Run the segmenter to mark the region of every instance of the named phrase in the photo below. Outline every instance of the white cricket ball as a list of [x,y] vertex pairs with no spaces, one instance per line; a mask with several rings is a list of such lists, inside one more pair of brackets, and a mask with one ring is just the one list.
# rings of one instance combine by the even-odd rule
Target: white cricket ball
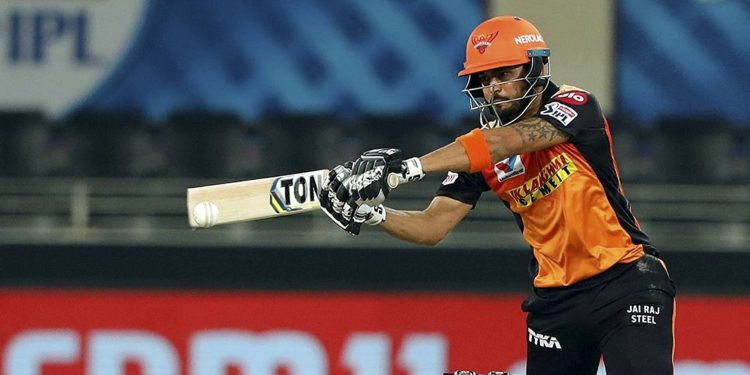
[[194,207],[193,214],[195,223],[199,226],[204,228],[208,228],[214,226],[218,219],[219,211],[217,206],[213,203],[204,201],[198,204]]

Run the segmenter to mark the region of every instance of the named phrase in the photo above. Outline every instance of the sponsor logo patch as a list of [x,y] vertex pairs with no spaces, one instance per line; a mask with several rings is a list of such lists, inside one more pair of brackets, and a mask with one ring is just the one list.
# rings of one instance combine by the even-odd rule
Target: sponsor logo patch
[[548,335],[544,335],[540,333],[537,333],[530,328],[527,328],[528,334],[528,341],[533,344],[544,348],[548,348],[561,349],[561,345],[559,341],[556,337]]
[[443,180],[442,185],[449,185],[454,183],[458,178],[458,174],[453,172],[448,172],[448,173],[445,179]]
[[508,179],[525,173],[525,167],[522,162],[520,157],[516,155],[494,164],[494,170],[497,176],[498,181],[501,182]]
[[654,325],[657,324],[657,319],[661,312],[661,306],[633,304],[635,305],[630,305],[626,311],[629,316],[630,323],[635,324],[650,324]]
[[575,91],[568,91],[553,97],[556,100],[567,104],[574,105],[582,105],[588,103],[589,97],[586,92],[574,90]]
[[577,171],[577,168],[571,159],[564,153],[554,158],[542,168],[538,175],[524,182],[521,186],[507,191],[508,194],[515,200],[518,205],[526,207],[530,206],[538,200],[545,197],[550,194],[555,190],[571,175]]
[[542,42],[544,41],[541,35],[537,34],[523,34],[525,35],[520,35],[515,37],[514,40],[515,44],[518,45],[530,43],[535,42]]
[[549,116],[561,122],[564,126],[568,126],[578,115],[578,113],[567,105],[557,102],[551,102],[546,104],[540,114],[543,115]]

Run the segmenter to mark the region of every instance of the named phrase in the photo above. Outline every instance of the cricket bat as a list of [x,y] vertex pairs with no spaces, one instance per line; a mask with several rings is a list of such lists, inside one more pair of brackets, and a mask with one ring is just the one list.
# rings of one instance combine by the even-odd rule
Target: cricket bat
[[[328,173],[326,169],[287,175],[191,188],[187,189],[187,208],[189,225],[194,228],[202,227],[207,228],[217,225],[256,220],[301,213],[319,209],[318,193],[324,180]],[[399,182],[398,175],[391,173],[387,180],[390,187],[395,188]]]

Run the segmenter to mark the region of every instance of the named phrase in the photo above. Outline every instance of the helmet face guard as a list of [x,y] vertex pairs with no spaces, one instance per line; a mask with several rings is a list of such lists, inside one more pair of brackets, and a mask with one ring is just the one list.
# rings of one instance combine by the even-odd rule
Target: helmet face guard
[[[480,110],[480,121],[483,127],[493,127],[509,125],[523,117],[530,107],[533,100],[542,93],[549,83],[550,74],[548,60],[550,52],[545,41],[537,28],[527,20],[513,16],[499,16],[487,20],[478,25],[469,36],[466,47],[466,58],[462,70],[458,72],[458,76],[468,76],[468,82],[463,92],[469,97],[471,110]],[[524,64],[526,71],[524,77],[491,85],[483,85],[477,74],[499,68],[516,66]],[[506,100],[495,100],[493,95],[489,101],[484,98],[483,90],[487,89],[488,93],[498,90],[499,85],[516,83],[521,81],[527,85],[525,92],[518,98]],[[502,111],[496,109],[504,103],[512,103],[511,109]]]
[[[528,111],[534,98],[542,94],[549,85],[551,68],[548,59],[550,52],[548,48],[528,50],[529,64],[528,71],[524,77],[484,86],[476,73],[470,74],[465,88],[461,91],[468,96],[471,110],[479,110],[481,128],[491,128],[509,125],[517,121]],[[524,81],[528,86],[524,93],[520,97],[506,100],[493,100],[489,102],[485,99],[483,90],[488,89],[493,92],[502,85]],[[522,109],[512,113],[501,116],[497,109],[498,105],[521,101]],[[536,90],[539,86],[542,90]]]

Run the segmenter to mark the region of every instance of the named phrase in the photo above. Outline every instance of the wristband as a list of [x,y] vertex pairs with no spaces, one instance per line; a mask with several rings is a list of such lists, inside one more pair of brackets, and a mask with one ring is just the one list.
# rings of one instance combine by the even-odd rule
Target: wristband
[[386,221],[386,211],[384,206],[381,204],[372,207],[365,205],[360,206],[355,212],[353,217],[353,221],[357,223],[363,223],[369,225],[378,225]]
[[409,159],[404,160],[402,164],[402,172],[399,176],[399,183],[410,182],[419,180],[424,178],[425,174],[423,171],[420,159],[418,157],[414,157]]
[[386,221],[386,211],[384,206],[381,204],[372,208],[372,216],[365,221],[365,224],[372,225],[378,225]]
[[486,139],[481,129],[475,129],[470,132],[456,138],[457,142],[461,143],[469,159],[470,163],[469,172],[472,173],[480,171],[491,166],[492,166],[492,160],[488,144],[487,144]]

